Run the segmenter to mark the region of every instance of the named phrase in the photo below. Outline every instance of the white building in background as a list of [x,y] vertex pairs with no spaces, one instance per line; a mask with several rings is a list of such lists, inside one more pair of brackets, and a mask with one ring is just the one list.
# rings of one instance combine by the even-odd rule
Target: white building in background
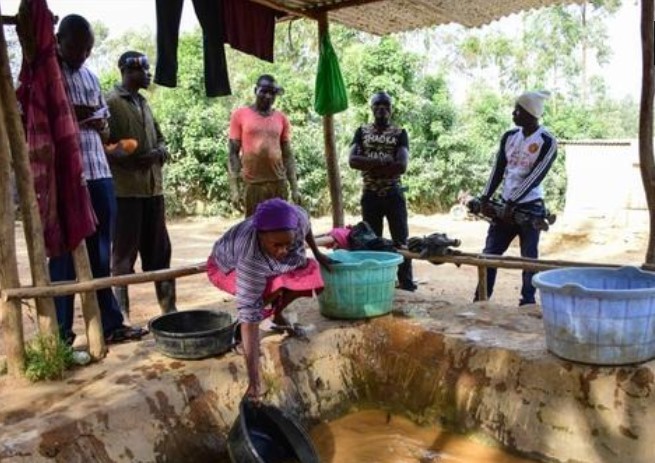
[[566,154],[566,164],[567,186],[564,218],[571,220],[586,218],[607,219],[610,225],[630,225],[635,217],[640,217],[648,211],[647,203],[641,176],[637,139],[633,140],[585,140],[563,141],[559,144]]

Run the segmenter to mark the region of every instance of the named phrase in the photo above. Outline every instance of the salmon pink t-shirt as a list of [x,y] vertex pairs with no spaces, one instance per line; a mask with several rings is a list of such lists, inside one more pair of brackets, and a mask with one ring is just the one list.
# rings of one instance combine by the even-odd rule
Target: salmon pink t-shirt
[[229,139],[241,141],[241,152],[242,174],[245,181],[252,183],[286,180],[286,171],[282,157],[282,143],[290,141],[290,125],[288,119],[282,112],[275,110],[268,116],[263,116],[249,107],[241,107],[234,111],[230,120]]

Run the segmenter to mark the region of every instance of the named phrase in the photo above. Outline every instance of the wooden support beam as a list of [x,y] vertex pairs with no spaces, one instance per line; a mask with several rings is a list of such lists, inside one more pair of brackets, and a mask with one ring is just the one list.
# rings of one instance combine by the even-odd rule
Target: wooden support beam
[[[122,286],[174,279],[206,272],[206,262],[202,262],[188,266],[126,275],[101,278],[80,282],[55,283],[44,287],[24,287],[1,289],[1,300],[6,301],[14,299],[27,299],[49,297],[92,291],[113,286]],[[413,253],[406,250],[399,250],[399,254],[414,260],[421,260],[439,264],[450,263],[458,266],[463,265],[512,269],[535,271],[535,272],[564,267],[602,267],[617,268],[621,265],[610,264],[553,260],[543,260],[509,256],[499,256],[458,252],[457,254],[428,258],[421,258],[419,254]],[[316,241],[318,246],[329,246],[335,243],[331,237],[317,236]]]
[[157,281],[163,281],[206,272],[206,264],[203,262],[194,265],[133,274],[98,278],[92,280],[77,282],[54,283],[44,287],[37,287],[31,286],[2,290],[2,300],[21,299],[27,299],[59,296],[91,291],[96,291],[100,289],[107,288],[114,286],[125,286],[134,284],[149,283]]
[[[13,195],[11,189],[11,158],[4,114],[4,105],[0,104],[0,216],[3,220],[0,220],[0,288],[5,289],[20,287],[17,258],[15,244]],[[7,360],[7,371],[12,376],[17,377],[22,375],[25,367],[24,339],[22,321],[21,300],[10,300],[0,302],[0,321]]]
[[[104,339],[104,335],[99,306],[96,292],[92,290],[80,292],[84,322],[86,330],[89,349],[89,353],[93,359],[98,360],[105,357],[107,350]],[[93,281],[93,277],[85,240],[84,239],[72,253],[75,271],[78,281],[83,282]]]
[[478,272],[478,278],[477,297],[479,301],[484,301],[488,300],[487,292],[488,290],[487,280],[488,268],[485,266],[478,266],[477,270]]
[[[326,164],[330,194],[332,205],[332,210],[333,228],[344,227],[344,212],[340,172],[336,146],[333,115],[325,115],[323,119],[324,144]],[[321,13],[318,19],[318,27],[319,43],[321,38],[324,34],[328,33],[329,25],[327,17],[327,13]]]
[[655,165],[653,141],[653,131],[654,113],[653,100],[655,96],[655,59],[654,30],[655,8],[652,0],[642,0],[641,5],[641,32],[642,54],[642,85],[640,107],[639,130],[639,156],[642,180],[646,196],[650,217],[649,223],[650,227],[648,245],[645,259],[645,263],[655,264]]
[[[27,146],[14,89],[9,62],[4,31],[0,28],[0,86],[0,100],[4,109],[4,120],[9,140],[19,198],[33,281],[37,286],[47,286],[50,282],[42,225],[34,187]],[[39,299],[37,303],[37,313],[39,330],[43,334],[59,335],[54,302],[48,299]],[[8,220],[3,215],[2,220]]]
[[311,10],[300,10],[292,8],[282,5],[278,3],[273,0],[249,0],[258,4],[274,9],[281,11],[294,16],[315,20],[318,18]]

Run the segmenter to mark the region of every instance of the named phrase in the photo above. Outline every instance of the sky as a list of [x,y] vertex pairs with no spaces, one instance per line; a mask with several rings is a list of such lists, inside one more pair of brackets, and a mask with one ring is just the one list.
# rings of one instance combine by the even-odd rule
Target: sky
[[[639,101],[641,72],[640,13],[638,2],[634,0],[623,0],[624,5],[612,20],[609,26],[610,40],[613,52],[611,62],[597,72],[605,76],[611,97],[620,98],[629,95]],[[155,0],[49,0],[48,5],[53,12],[60,17],[73,13],[80,14],[92,22],[99,20],[109,27],[110,36],[118,36],[130,29],[148,27],[156,31]],[[182,31],[194,29],[198,24],[191,0],[185,0],[181,23]],[[20,0],[0,0],[1,14],[8,15],[16,13]],[[505,23],[511,28],[512,20],[500,20],[497,24],[501,26]]]

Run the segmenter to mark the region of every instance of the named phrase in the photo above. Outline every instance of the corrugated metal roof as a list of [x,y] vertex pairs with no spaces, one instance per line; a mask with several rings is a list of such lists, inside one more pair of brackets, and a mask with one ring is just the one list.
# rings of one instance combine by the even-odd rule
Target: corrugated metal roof
[[328,20],[362,31],[377,35],[382,35],[447,24],[456,23],[471,27],[478,27],[489,23],[508,15],[522,11],[560,4],[582,3],[582,0],[379,0],[264,0],[259,2],[272,6],[277,4],[283,9],[299,11],[309,16],[321,11],[328,11]]

